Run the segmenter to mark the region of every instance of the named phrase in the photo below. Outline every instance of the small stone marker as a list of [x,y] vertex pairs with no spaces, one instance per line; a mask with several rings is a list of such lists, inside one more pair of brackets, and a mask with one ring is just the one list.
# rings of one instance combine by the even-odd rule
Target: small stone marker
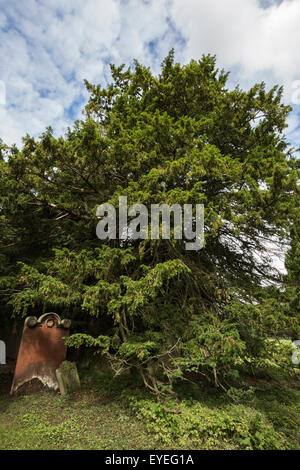
[[59,368],[56,371],[56,375],[58,382],[61,395],[65,395],[80,390],[80,381],[77,370],[76,364],[72,362],[68,361],[63,361]]
[[0,364],[5,365],[6,363],[6,346],[4,341],[0,340]]

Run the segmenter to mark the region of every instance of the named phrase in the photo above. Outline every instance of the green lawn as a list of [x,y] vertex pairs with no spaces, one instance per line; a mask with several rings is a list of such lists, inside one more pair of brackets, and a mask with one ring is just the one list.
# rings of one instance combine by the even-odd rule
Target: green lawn
[[147,449],[155,446],[155,438],[148,433],[144,424],[136,419],[130,411],[118,400],[113,400],[94,391],[89,390],[84,383],[82,392],[64,398],[54,391],[43,391],[33,394],[14,398],[2,396],[0,400],[0,449],[140,449]]
[[230,391],[228,395],[202,384],[193,385],[189,383],[178,388],[181,414],[169,414],[164,411],[153,395],[141,387],[137,380],[130,375],[114,379],[109,372],[98,369],[94,369],[81,374],[82,391],[64,398],[54,391],[41,391],[25,396],[10,397],[7,393],[7,387],[0,397],[0,449],[180,449],[300,449],[300,392],[299,383],[292,379],[279,382],[267,380],[253,381],[247,390]]

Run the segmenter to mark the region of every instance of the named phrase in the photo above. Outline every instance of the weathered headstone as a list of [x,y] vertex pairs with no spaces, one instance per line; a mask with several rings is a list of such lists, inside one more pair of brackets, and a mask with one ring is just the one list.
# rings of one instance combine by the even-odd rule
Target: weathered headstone
[[59,388],[61,395],[66,395],[70,393],[75,392],[80,390],[80,381],[76,365],[74,362],[64,361],[56,371],[57,381],[58,379]]
[[4,341],[0,340],[0,364],[5,365],[6,363],[6,346]]
[[38,319],[32,316],[26,318],[17,360],[13,382],[11,390],[11,395],[25,383],[37,378],[47,387],[57,390],[59,387],[55,371],[66,358],[66,346],[63,338],[69,335],[70,320],[62,320],[56,313],[50,312],[43,315]]

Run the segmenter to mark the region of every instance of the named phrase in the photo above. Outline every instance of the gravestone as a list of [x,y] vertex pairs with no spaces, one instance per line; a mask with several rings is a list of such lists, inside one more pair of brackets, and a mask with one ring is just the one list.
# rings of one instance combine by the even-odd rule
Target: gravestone
[[56,371],[57,381],[58,379],[59,388],[61,395],[65,395],[70,393],[75,392],[80,390],[80,381],[77,370],[76,364],[72,362],[68,361],[64,361]]
[[15,392],[27,382],[37,379],[46,387],[57,390],[59,387],[55,371],[66,358],[66,352],[67,348],[63,338],[69,335],[70,320],[61,320],[59,316],[53,312],[43,314],[39,319],[33,316],[26,318],[23,331],[11,391],[11,395]]
[[4,341],[0,340],[0,364],[5,365],[6,363],[6,346]]

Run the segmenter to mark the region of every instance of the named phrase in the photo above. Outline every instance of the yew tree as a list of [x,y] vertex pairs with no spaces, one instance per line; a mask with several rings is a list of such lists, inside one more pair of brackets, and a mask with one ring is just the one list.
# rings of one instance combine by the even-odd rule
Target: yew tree
[[[262,82],[245,91],[238,87],[232,90],[227,87],[228,73],[217,69],[215,57],[208,55],[184,65],[175,62],[172,50],[162,63],[159,76],[136,61],[133,68],[111,66],[111,83],[106,87],[85,82],[90,95],[83,119],[74,123],[64,137],[54,137],[50,127],[37,139],[26,135],[21,149],[1,147],[1,262],[0,295],[7,315],[28,315],[51,310],[73,319],[73,333],[68,344],[76,346],[86,345],[108,356],[117,374],[128,368],[137,369],[148,386],[159,393],[164,393],[164,384],[178,380],[187,371],[199,372],[217,384],[225,382],[239,366],[269,355],[267,339],[287,330],[299,331],[299,309],[286,311],[263,308],[264,300],[259,293],[261,285],[280,284],[282,276],[272,268],[273,245],[287,247],[298,209],[296,195],[299,190],[299,166],[296,154],[285,138],[286,119],[292,108],[282,103],[282,87],[267,88]],[[183,239],[131,239],[99,240],[96,235],[96,208],[102,203],[112,203],[117,209],[119,196],[128,196],[128,205],[142,203],[150,209],[151,204],[204,204],[205,246],[197,251],[187,251]]]

